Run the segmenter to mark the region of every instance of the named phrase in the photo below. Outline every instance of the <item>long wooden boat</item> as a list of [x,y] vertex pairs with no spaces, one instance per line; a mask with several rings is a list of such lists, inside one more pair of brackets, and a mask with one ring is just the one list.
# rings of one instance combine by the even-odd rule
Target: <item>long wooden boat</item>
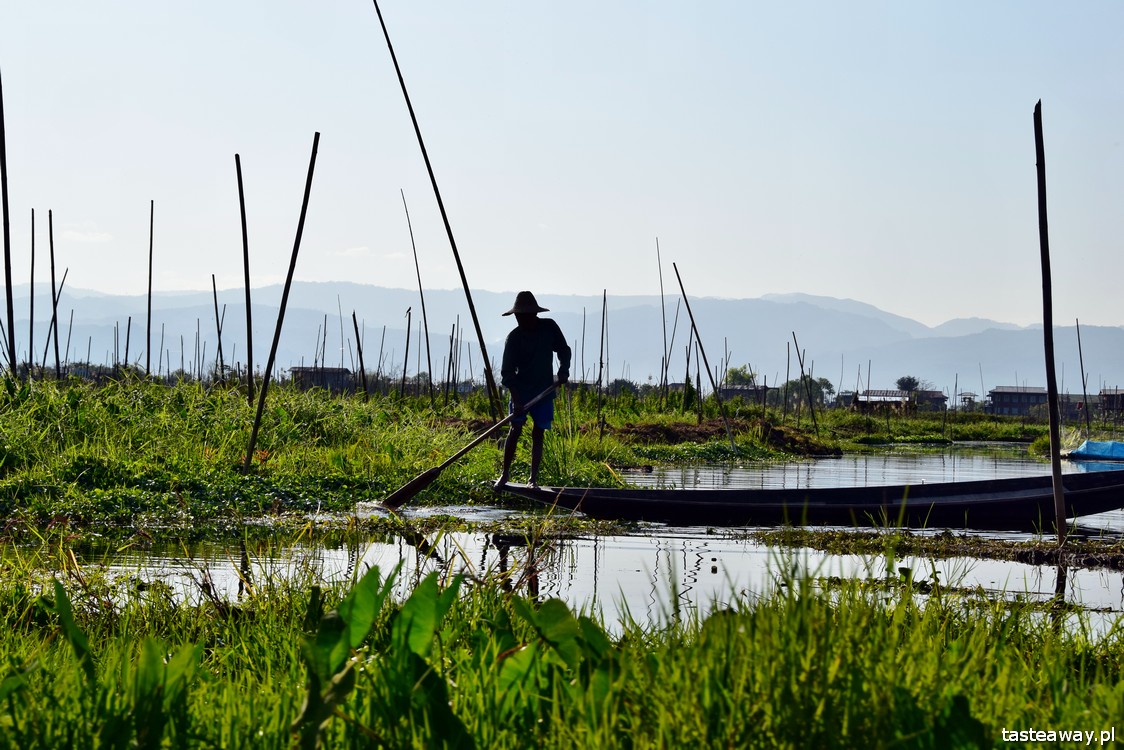
[[[682,489],[550,487],[508,483],[502,490],[552,507],[581,512],[592,518],[660,522],[681,525],[733,526],[791,524],[796,525],[896,526],[993,530],[1037,530],[1053,532],[1055,515],[1052,477],[1048,476],[887,486],[797,489]],[[1067,514],[1070,518],[1124,508],[1124,471],[1097,471],[1062,475]]]

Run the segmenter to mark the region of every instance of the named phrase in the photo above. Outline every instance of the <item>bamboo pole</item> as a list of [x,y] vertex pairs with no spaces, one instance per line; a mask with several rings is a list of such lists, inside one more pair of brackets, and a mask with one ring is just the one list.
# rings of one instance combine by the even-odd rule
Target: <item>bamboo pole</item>
[[432,372],[433,374],[431,347],[424,293],[420,272],[420,268],[412,224],[403,190],[400,187],[400,192],[406,217],[413,254],[418,285],[426,350],[427,367],[430,374],[429,385],[429,391],[431,406],[435,404],[435,399]]
[[247,396],[249,406],[253,406],[255,389],[253,367],[252,324],[249,251],[248,246],[248,234],[242,173],[239,154],[235,154],[235,159],[241,221],[245,287],[247,359]]
[[[6,350],[9,370],[14,370],[16,366],[16,355],[14,321],[14,308],[12,275],[8,186],[7,173],[6,135],[3,99],[2,75],[0,75],[0,212],[2,212],[2,225],[4,252],[4,263],[6,302],[6,333],[7,345]],[[29,350],[29,360],[32,355]],[[30,364],[28,374],[30,378]]]
[[[49,325],[44,346],[44,351],[41,359],[40,376],[46,368],[47,357],[53,335],[57,340],[57,334],[56,330],[57,322],[57,304],[53,304],[52,309],[52,314]],[[64,273],[61,281],[59,285],[57,295],[53,290],[52,297],[60,296],[68,274],[68,268]],[[28,355],[29,360],[28,364],[29,370],[33,365],[34,353],[29,350]],[[56,347],[56,380],[59,379],[59,369],[57,351]]]
[[[69,363],[69,352],[73,325],[74,309],[72,308],[70,312],[66,344],[66,348],[63,361]],[[64,282],[66,275],[64,271]]]
[[409,113],[430,180],[463,286],[470,314],[474,325],[482,355],[484,371],[492,412],[493,420],[498,420],[502,411],[499,391],[496,385],[482,332],[461,259],[427,151],[424,143],[416,116],[380,9],[377,0],[373,0],[374,5]]
[[217,335],[217,354],[220,382],[225,382],[224,371],[224,360],[222,344],[222,332],[223,320],[225,316],[225,304],[222,317],[220,318],[218,305],[216,280],[214,273],[212,275],[213,302],[214,306]]
[[150,376],[151,353],[151,331],[152,309],[152,286],[153,264],[154,232],[154,200],[150,200],[150,233],[148,275],[147,309],[146,328],[146,358],[145,371],[146,377]]
[[1083,402],[1083,410],[1087,429],[1086,434],[1086,439],[1091,438],[1091,420],[1089,412],[1089,402],[1087,394],[1087,378],[1083,362],[1082,345],[1080,331],[1079,319],[1075,319],[1078,346],[1079,350],[1079,365],[1081,369],[1081,375]]
[[1060,437],[1058,399],[1054,355],[1052,308],[1052,287],[1049,250],[1044,143],[1041,113],[1041,100],[1035,104],[1033,116],[1036,150],[1040,252],[1042,277],[1044,357],[1046,368],[1051,462],[1056,529],[1059,547],[1064,546],[1066,535],[1066,509],[1060,459]]
[[300,215],[292,253],[281,300],[275,331],[260,392],[254,421],[243,465],[243,471],[248,472],[250,467],[263,413],[270,378],[275,359],[281,333],[284,315],[294,273],[308,207],[320,133],[315,132]]
[[602,415],[602,405],[604,389],[603,379],[605,366],[605,342],[607,319],[607,290],[603,289],[602,322],[599,349],[598,391],[597,406],[597,419],[599,430],[599,440],[603,438],[605,424]]
[[798,344],[795,332],[792,331],[794,346],[796,350],[801,373],[801,378],[805,385],[805,389],[808,400],[809,409],[813,426],[817,436],[819,435],[811,387],[810,376],[805,376],[804,365],[804,355]]
[[668,364],[670,357],[667,329],[665,297],[662,267],[658,237],[656,237],[657,264],[659,273],[661,308],[661,316],[663,336],[663,348],[661,354],[661,372],[660,376],[661,402],[666,400],[668,387],[667,378]]
[[364,395],[364,402],[369,402],[369,391],[367,379],[361,338],[356,316],[354,309],[352,315],[353,324],[356,338],[356,349],[359,361],[359,366]]
[[698,347],[699,354],[701,354],[704,366],[707,371],[719,408],[733,451],[736,455],[738,450],[726,412],[724,403],[708,361],[687,296],[676,264],[672,264],[679,284],[684,304],[687,311]]
[[60,379],[61,375],[61,370],[59,358],[58,333],[57,330],[57,308],[60,291],[55,284],[55,259],[53,235],[53,211],[49,211],[49,251],[51,272],[52,292],[52,316],[51,323],[55,357],[55,364],[56,380]]
[[32,364],[34,349],[34,303],[35,291],[34,287],[35,271],[35,211],[33,207],[31,210],[31,233],[30,266],[29,307],[29,328],[28,353],[28,363],[29,371]]
[[131,316],[127,316],[127,323],[125,345],[125,350],[124,365],[126,369],[130,366],[129,353],[131,338]]
[[404,396],[408,368],[412,313],[412,307],[408,307],[405,315],[407,323],[405,341],[405,350],[399,395]]

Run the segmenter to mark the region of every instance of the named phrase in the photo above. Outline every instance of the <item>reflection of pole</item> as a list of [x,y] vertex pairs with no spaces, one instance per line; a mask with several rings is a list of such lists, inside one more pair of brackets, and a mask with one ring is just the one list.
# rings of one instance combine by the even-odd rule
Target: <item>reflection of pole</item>
[[1056,568],[1056,575],[1055,588],[1051,613],[1052,623],[1056,630],[1060,629],[1065,620],[1065,610],[1064,606],[1067,577],[1067,567],[1059,554],[1058,561]]
[[1041,101],[1035,107],[1033,116],[1036,148],[1040,246],[1042,278],[1044,351],[1046,368],[1049,416],[1050,448],[1057,534],[1059,546],[1064,545],[1066,533],[1066,512],[1060,460],[1060,441],[1058,399],[1054,357],[1052,313],[1052,288],[1049,252],[1044,149],[1041,115]]

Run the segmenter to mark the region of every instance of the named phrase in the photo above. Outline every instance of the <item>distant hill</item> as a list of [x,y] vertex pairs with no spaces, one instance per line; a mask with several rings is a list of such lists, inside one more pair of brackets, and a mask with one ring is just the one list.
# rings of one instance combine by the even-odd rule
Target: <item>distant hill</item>
[[[797,343],[805,356],[805,369],[846,391],[857,387],[890,388],[902,375],[913,375],[938,389],[985,392],[998,385],[1045,386],[1041,330],[975,318],[955,319],[934,328],[858,301],[787,293],[752,299],[691,298],[690,304],[711,369],[748,365],[770,384],[799,376]],[[423,316],[417,290],[393,289],[347,282],[329,283],[293,282],[276,364],[282,368],[321,361],[330,366],[358,367],[352,312],[360,325],[368,369],[401,372],[408,310],[411,336],[409,373],[428,369],[421,332]],[[127,341],[130,361],[144,366],[147,336],[145,295],[116,296],[67,287],[60,301],[60,350],[64,357],[69,336],[69,359],[105,363],[124,356]],[[658,295],[609,297],[604,325],[608,356],[604,363],[606,377],[658,383],[665,338],[665,320]],[[154,294],[152,320],[152,370],[187,367],[199,356],[211,362],[218,351],[214,304],[210,291]],[[447,367],[451,336],[459,321],[462,374],[482,378],[480,351],[462,290],[426,290],[425,301],[433,371],[440,377]],[[600,296],[541,295],[539,301],[559,323],[574,348],[573,377],[595,378],[601,366],[602,300]],[[1082,344],[1090,391],[1124,381],[1124,327],[1082,327]],[[516,293],[479,292],[473,297],[489,356],[496,367],[513,320],[504,316]],[[244,291],[232,288],[218,292],[225,361],[246,362]],[[252,289],[254,363],[263,367],[274,333],[281,286]],[[681,299],[669,295],[665,301],[670,380],[683,380],[691,322]],[[1062,387],[1071,392],[1081,392],[1075,328],[1056,328],[1057,373]],[[34,360],[42,360],[49,320],[49,287],[36,284]],[[27,357],[29,290],[25,283],[15,288],[17,350],[22,361]]]

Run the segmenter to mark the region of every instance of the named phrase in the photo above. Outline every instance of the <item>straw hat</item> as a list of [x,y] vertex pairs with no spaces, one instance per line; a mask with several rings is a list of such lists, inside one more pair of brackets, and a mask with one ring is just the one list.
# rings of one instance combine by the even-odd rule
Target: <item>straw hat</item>
[[529,291],[522,291],[517,294],[515,302],[512,308],[502,314],[505,316],[517,313],[529,313],[533,314],[548,311],[548,309],[539,306],[533,294]]

